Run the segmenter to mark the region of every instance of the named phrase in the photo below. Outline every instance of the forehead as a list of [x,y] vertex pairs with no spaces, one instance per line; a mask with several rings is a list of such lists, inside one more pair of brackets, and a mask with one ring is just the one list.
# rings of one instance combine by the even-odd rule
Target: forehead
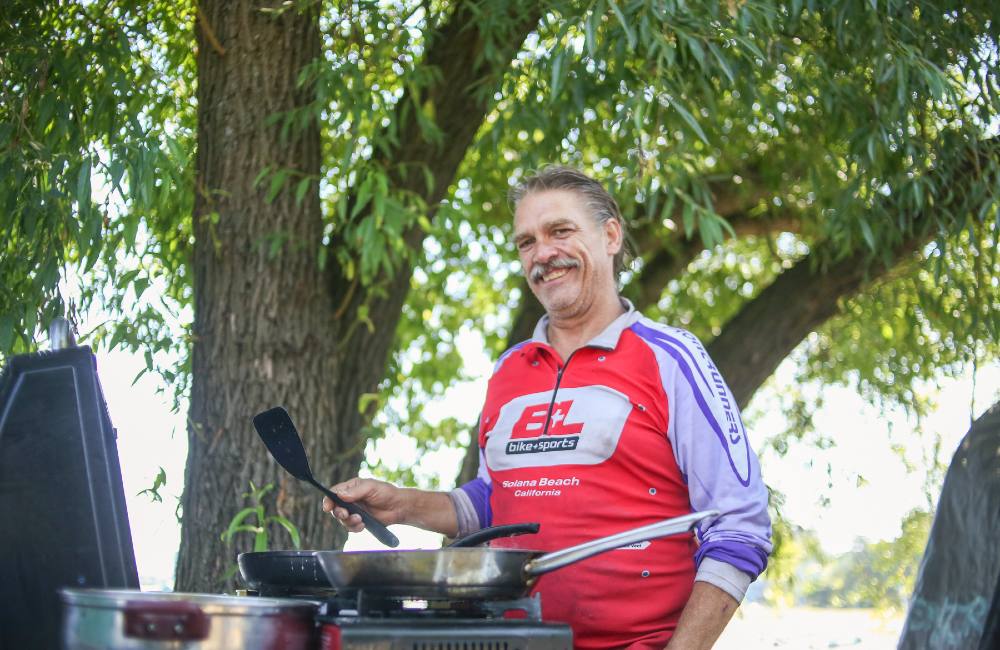
[[583,198],[571,190],[557,189],[532,192],[523,198],[518,205],[514,217],[514,231],[516,236],[537,229],[542,229],[555,223],[569,221],[583,225],[593,225],[593,220]]

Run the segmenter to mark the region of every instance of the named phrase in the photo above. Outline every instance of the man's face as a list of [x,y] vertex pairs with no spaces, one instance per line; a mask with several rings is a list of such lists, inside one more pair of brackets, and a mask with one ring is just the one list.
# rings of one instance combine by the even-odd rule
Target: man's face
[[550,316],[567,318],[584,314],[599,299],[605,298],[608,291],[617,296],[613,271],[613,259],[623,243],[620,226],[614,219],[598,225],[580,195],[568,190],[545,190],[529,194],[519,202],[514,219],[514,240],[525,275],[533,292]]

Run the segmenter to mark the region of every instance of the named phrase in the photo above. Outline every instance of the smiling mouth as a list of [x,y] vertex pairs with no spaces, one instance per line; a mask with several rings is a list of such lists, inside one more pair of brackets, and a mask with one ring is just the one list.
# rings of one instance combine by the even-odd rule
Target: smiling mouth
[[546,283],[560,278],[566,275],[571,270],[568,268],[563,268],[559,269],[555,269],[541,276],[540,281],[542,283]]
[[580,266],[579,262],[571,259],[556,259],[547,264],[535,266],[530,275],[532,282],[539,284],[543,284],[557,280],[563,277],[571,270]]

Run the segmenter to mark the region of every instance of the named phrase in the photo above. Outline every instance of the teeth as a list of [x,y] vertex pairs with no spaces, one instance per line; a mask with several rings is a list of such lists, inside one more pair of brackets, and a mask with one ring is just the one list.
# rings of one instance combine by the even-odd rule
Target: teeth
[[547,282],[562,277],[568,273],[568,269],[560,269],[550,273],[542,276],[542,281]]

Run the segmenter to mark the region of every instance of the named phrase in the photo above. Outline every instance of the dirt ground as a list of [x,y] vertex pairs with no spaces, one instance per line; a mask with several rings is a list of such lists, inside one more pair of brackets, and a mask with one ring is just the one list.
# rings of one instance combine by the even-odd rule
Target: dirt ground
[[823,609],[796,607],[788,608],[773,608],[754,603],[742,606],[715,646],[715,650],[748,650],[782,648],[801,650],[844,648],[855,650],[890,650],[896,647],[904,619],[902,614],[883,614],[864,609]]

